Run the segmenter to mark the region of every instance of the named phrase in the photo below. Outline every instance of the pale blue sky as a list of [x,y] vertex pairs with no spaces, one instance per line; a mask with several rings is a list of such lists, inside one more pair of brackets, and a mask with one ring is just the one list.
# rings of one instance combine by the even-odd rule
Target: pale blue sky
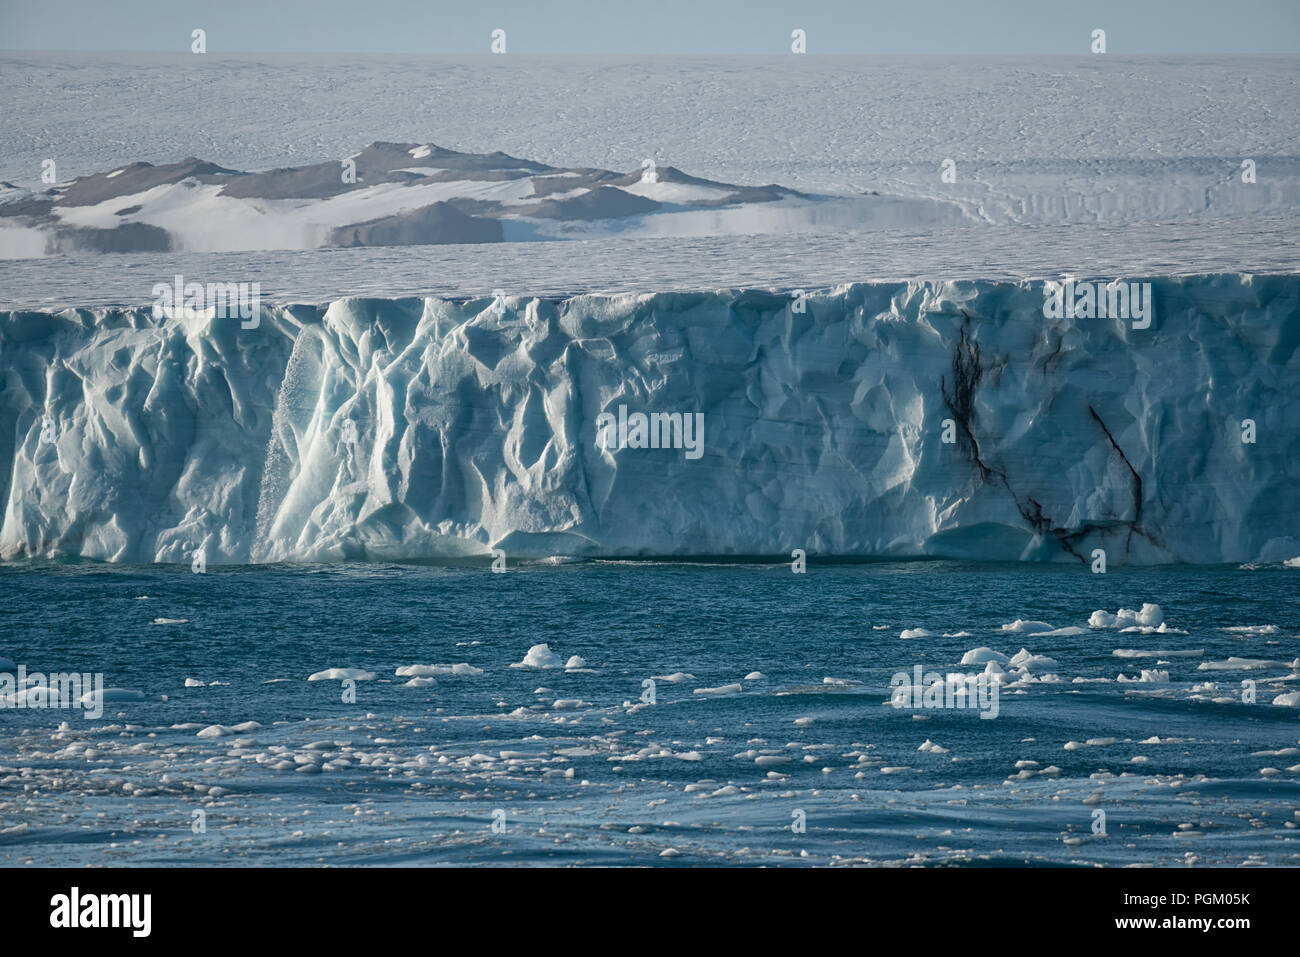
[[653,0],[645,4],[604,0],[299,0],[0,0],[0,49],[49,50],[189,50],[191,31],[198,26],[207,31],[208,53],[261,51],[487,53],[492,29],[506,29],[509,53],[693,54],[787,53],[792,28],[807,30],[809,53],[930,54],[1084,54],[1093,28],[1106,29],[1109,53],[1300,53],[1300,0],[887,0]]

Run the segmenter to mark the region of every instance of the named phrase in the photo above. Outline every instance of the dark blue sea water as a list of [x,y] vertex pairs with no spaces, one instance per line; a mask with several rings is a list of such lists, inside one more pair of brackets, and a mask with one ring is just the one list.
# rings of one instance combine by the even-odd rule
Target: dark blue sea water
[[[190,569],[47,563],[0,565],[0,655],[33,671],[103,672],[107,686],[142,692],[144,701],[109,701],[98,721],[78,709],[0,709],[0,864],[813,864],[960,863],[1222,865],[1300,863],[1300,709],[1273,699],[1300,689],[1300,570],[1278,566],[1117,568],[1098,576],[1081,566],[923,562],[811,566],[799,576],[788,565],[631,563],[511,566],[339,565]],[[1022,648],[1055,661],[1000,685],[997,718],[982,720],[976,710],[890,708],[890,676],[914,668],[977,673],[961,656],[982,645],[1011,656]],[[1146,633],[1087,627],[1092,611],[1139,607],[1159,603],[1167,631]],[[564,661],[580,655],[585,668],[512,668],[541,642]],[[471,665],[416,688],[394,673],[403,665]],[[306,679],[330,667],[366,670],[349,701],[342,681]],[[1001,629],[1019,618],[1084,632],[1043,636]],[[646,679],[654,679],[654,704],[642,703]],[[1254,682],[1254,703],[1243,701],[1243,680]]]

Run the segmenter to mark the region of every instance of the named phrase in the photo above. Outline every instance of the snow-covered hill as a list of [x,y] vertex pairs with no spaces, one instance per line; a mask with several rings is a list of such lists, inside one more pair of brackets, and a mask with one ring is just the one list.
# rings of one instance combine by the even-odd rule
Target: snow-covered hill
[[752,234],[846,227],[951,225],[971,218],[949,201],[879,196],[810,196],[774,185],[740,186],[693,177],[647,159],[644,168],[626,174],[600,169],[561,169],[500,153],[466,154],[431,145],[379,142],[342,160],[247,174],[194,158],[161,165],[138,162],[35,192],[5,184],[0,197],[0,259],[59,253],[158,253],[495,243],[572,238]]

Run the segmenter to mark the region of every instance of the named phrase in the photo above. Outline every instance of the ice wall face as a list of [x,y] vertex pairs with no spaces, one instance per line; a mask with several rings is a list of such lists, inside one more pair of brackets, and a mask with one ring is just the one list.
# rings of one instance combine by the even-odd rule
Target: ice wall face
[[[5,505],[0,556],[76,555],[103,560],[219,563],[454,557],[504,551],[508,557],[789,555],[922,556],[1083,560],[1102,547],[1109,562],[1236,562],[1300,556],[1300,278],[1214,276],[1152,282],[1155,316],[1148,330],[1119,319],[1045,318],[1042,284],[918,283],[859,284],[805,297],[736,291],[544,300],[341,300],[329,306],[264,309],[256,330],[232,320],[154,320],[148,312],[0,313],[0,487]],[[703,414],[700,448],[636,448],[636,414]],[[1242,442],[1245,419],[1254,420],[1254,443]]]

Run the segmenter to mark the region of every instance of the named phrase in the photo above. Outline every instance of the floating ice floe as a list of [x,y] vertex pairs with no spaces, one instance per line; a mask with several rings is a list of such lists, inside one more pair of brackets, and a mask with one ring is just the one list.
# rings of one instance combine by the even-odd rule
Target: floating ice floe
[[1067,637],[1081,635],[1086,633],[1087,629],[1076,626],[1068,626],[1045,632],[1033,633],[1034,638]]
[[1047,656],[1034,654],[1023,648],[1011,658],[1008,664],[1024,672],[1038,674],[1058,671],[1060,665],[1056,660]]
[[734,683],[715,687],[710,687],[694,689],[694,694],[713,694],[717,695],[734,694],[743,692],[743,686],[739,683]]
[[997,661],[991,660],[986,663],[983,674],[987,676],[995,683],[1001,684],[1006,683],[1007,679],[1005,669]]
[[1277,695],[1272,702],[1273,705],[1292,707],[1300,707],[1300,690]]
[[331,668],[311,674],[306,680],[310,682],[321,681],[340,681],[345,680],[366,681],[373,680],[376,676],[374,672],[356,668]]
[[923,628],[919,628],[906,629],[902,630],[899,635],[900,639],[909,640],[919,638],[932,637],[933,633]]
[[485,674],[484,670],[463,662],[452,664],[418,664],[398,667],[395,671],[396,677],[420,678],[438,676],[475,677]]
[[1083,742],[1075,741],[1070,741],[1065,744],[1063,749],[1069,751],[1078,750],[1088,747],[1104,747],[1113,745],[1117,743],[1119,739],[1112,737],[1102,737],[1100,738],[1090,738]]
[[1126,683],[1169,683],[1169,672],[1166,670],[1148,669],[1142,669],[1138,678],[1131,678],[1121,673],[1117,677],[1117,682]]
[[1223,661],[1207,661],[1199,663],[1196,670],[1203,671],[1219,671],[1252,670],[1274,667],[1290,667],[1286,662],[1262,659],[1251,659],[1232,656]]
[[150,623],[153,625],[171,625],[188,623],[190,619],[177,619],[162,617],[157,617]]
[[207,726],[197,732],[196,737],[203,738],[212,738],[223,737],[235,734],[246,734],[261,728],[261,724],[255,721],[247,721],[232,726],[216,725]]
[[1253,636],[1275,635],[1280,633],[1278,626],[1271,624],[1263,625],[1233,626],[1224,627],[1219,630],[1234,634]]
[[31,684],[31,679],[28,679],[27,686],[11,694],[5,695],[0,695],[0,707],[8,708],[21,707],[53,707],[58,705],[60,701],[59,690],[45,685]]
[[550,650],[548,643],[541,643],[530,647],[522,661],[511,665],[512,668],[563,668],[566,661]]
[[1054,626],[1048,623],[1040,621],[1018,619],[1013,622],[1000,626],[1003,632],[1022,634],[1036,634],[1054,631]]
[[694,680],[695,676],[684,672],[675,672],[671,674],[652,676],[652,680],[673,683],[678,683],[690,680]]
[[927,739],[918,747],[917,751],[935,754],[945,754],[949,753],[948,749],[942,747]]
[[1097,610],[1092,613],[1088,622],[1089,628],[1124,628],[1133,626],[1157,628],[1164,623],[1163,611],[1159,605],[1152,603],[1144,603],[1140,611],[1121,608],[1113,615],[1103,610]]
[[185,688],[200,687],[204,687],[205,683],[200,680],[192,678],[186,678],[184,684]]
[[1156,650],[1134,649],[1114,649],[1111,655],[1122,658],[1143,658],[1147,657],[1160,658],[1182,658],[1199,657],[1204,654],[1204,649],[1174,650],[1160,649]]
[[1008,664],[1011,660],[1009,656],[985,646],[981,646],[966,652],[961,659],[960,665],[974,665],[989,662],[995,662],[1002,665]]

